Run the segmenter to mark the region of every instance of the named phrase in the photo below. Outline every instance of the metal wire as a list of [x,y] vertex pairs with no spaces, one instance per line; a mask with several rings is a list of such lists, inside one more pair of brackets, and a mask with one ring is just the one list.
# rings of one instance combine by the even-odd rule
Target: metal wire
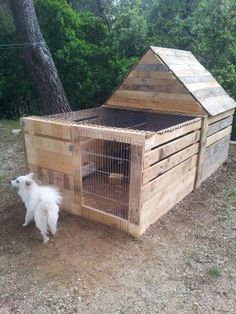
[[128,218],[128,201],[130,158],[130,144],[112,141],[97,139],[88,139],[87,144],[83,143],[81,147],[82,161],[82,167],[83,185],[82,189],[83,197],[83,205],[91,207],[114,215],[126,219]]
[[176,126],[183,123],[191,123],[195,121],[196,117],[191,116],[187,115],[182,115],[162,113],[157,112],[135,111],[131,110],[115,109],[102,107],[98,108],[95,108],[79,111],[48,116],[42,117],[51,120],[58,120],[66,122],[70,122],[78,124],[84,124],[96,126],[101,126],[134,130],[137,131],[152,132],[156,132]]

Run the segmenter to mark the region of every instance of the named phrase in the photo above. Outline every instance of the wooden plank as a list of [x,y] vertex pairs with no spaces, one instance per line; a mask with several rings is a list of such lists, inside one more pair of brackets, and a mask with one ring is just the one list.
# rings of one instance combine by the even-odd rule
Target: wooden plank
[[227,159],[228,153],[229,148],[230,136],[227,136],[217,142],[206,149],[205,154],[205,158],[203,164],[203,168],[202,181],[203,181],[216,171],[219,166]]
[[186,196],[193,190],[194,184],[195,174],[196,168],[194,168],[185,174],[178,180],[168,186],[168,187],[154,196],[150,201],[143,205],[141,219],[141,228],[140,233],[143,233],[149,225],[153,224],[159,218],[169,211],[169,210]]
[[206,169],[209,168],[214,164],[218,162],[218,161],[222,159],[221,157],[224,156],[225,152],[227,156],[227,154],[229,146],[230,136],[226,136],[214,144],[205,149],[204,168],[204,170],[208,170]]
[[65,155],[72,156],[71,148],[71,144],[62,140],[57,140],[41,137],[25,134],[25,139],[26,145],[27,147],[31,147],[31,149],[41,149],[47,151],[58,153]]
[[161,55],[170,56],[182,56],[191,57],[192,55],[190,51],[174,49],[170,48],[159,47],[151,46],[152,51],[158,55],[163,56]]
[[66,140],[70,140],[70,126],[65,124],[66,123],[62,123],[46,120],[44,120],[40,118],[36,118],[28,117],[29,118],[24,118],[22,119],[24,126],[24,130],[30,134],[33,135],[46,135],[54,138],[58,138]]
[[227,95],[222,95],[224,96],[210,97],[201,102],[204,103],[204,107],[207,111],[213,115],[216,115],[227,110],[231,109],[235,107],[235,101]]
[[162,63],[158,57],[156,56],[151,49],[149,49],[144,56],[140,59],[138,63],[141,64],[155,64]]
[[182,86],[180,87],[184,88],[182,84],[176,79],[170,78],[159,78],[141,77],[143,78],[137,77],[129,77],[131,78],[127,78],[122,84],[121,87],[124,86],[131,86],[135,85],[139,86],[140,85],[157,86],[169,88],[174,88],[172,89]]
[[162,63],[152,64],[140,64],[140,63],[133,69],[136,71],[154,72],[158,71],[163,72],[168,72],[168,68],[163,64]]
[[146,139],[145,144],[145,149],[147,150],[151,148],[153,148],[162,144],[178,138],[184,135],[192,132],[201,128],[201,119],[197,120],[197,121],[187,125],[177,128],[172,131],[163,133],[161,134],[157,134],[153,135]]
[[209,118],[205,117],[202,119],[201,132],[201,136],[199,146],[199,150],[197,162],[197,166],[195,182],[195,188],[199,188],[201,183],[201,179],[203,170],[203,162],[205,154],[205,148],[207,140],[208,124],[208,119]]
[[172,141],[172,142],[166,144],[155,149],[150,151],[147,155],[147,152],[144,157],[144,168],[146,168],[155,163],[187,147],[199,141],[200,137],[200,131],[196,131],[196,132],[191,133],[182,137]]
[[159,79],[172,79],[176,80],[176,78],[172,73],[171,71],[165,72],[148,72],[139,70],[139,71],[134,70],[130,72],[130,74],[126,77],[129,78],[142,78]]
[[169,157],[159,162],[145,170],[143,174],[143,182],[144,184],[150,181],[156,177],[164,173],[179,164],[185,160],[198,153],[198,149],[199,145],[200,144],[196,143]]
[[142,132],[126,130],[127,129],[121,129],[109,127],[104,127],[88,125],[79,125],[78,128],[78,135],[82,137],[88,137],[107,140],[112,140],[130,144],[142,146],[144,144],[145,138],[145,134]]
[[177,103],[174,99],[172,101],[162,100],[158,101],[144,100],[140,100],[126,99],[118,97],[112,96],[114,97],[110,98],[107,104],[108,106],[124,108],[129,109],[134,109],[132,108],[139,109],[148,109],[156,111],[176,112],[180,113],[189,114],[193,114],[200,115],[205,114],[205,112],[200,105],[196,102],[195,104],[191,102],[189,103],[182,103],[181,100]]
[[140,200],[142,181],[142,176],[143,154],[143,147],[139,146],[131,145],[131,153],[130,166],[129,197],[129,210],[128,221],[132,223],[133,224],[139,224],[140,216]]
[[215,123],[215,122],[223,119],[229,116],[234,114],[235,109],[230,109],[232,110],[227,110],[227,111],[215,116],[211,116],[207,119],[209,119],[209,124],[211,124]]
[[164,82],[163,81],[159,83],[161,84],[154,84],[152,85],[143,83],[141,84],[128,84],[126,83],[121,85],[120,89],[119,90],[135,91],[154,92],[164,93],[177,94],[188,94],[189,96],[189,93],[185,87],[176,81],[172,80],[167,80],[172,83]]
[[82,166],[81,145],[81,139],[79,135],[79,126],[73,126],[75,127],[71,127],[71,136],[73,148],[73,159],[72,157],[73,162],[73,166],[74,184],[74,192],[75,190],[74,197],[74,203],[78,205],[77,207],[78,213],[79,214],[81,214],[82,200],[82,191],[83,187],[82,180]]
[[29,164],[28,160],[26,147],[25,136],[26,135],[23,128],[21,128],[21,136],[23,145],[25,160],[25,167],[27,172],[29,172]]
[[179,177],[175,178],[175,180],[174,180],[162,190],[153,195],[153,197],[149,198],[146,202],[142,204],[141,211],[142,213],[141,217],[141,221],[142,223],[143,213],[145,216],[145,212],[150,211],[152,211],[152,208],[157,206],[157,204],[158,204],[164,200],[166,200],[171,199],[174,194],[178,188],[179,187],[194,181],[195,179],[196,168],[194,168],[189,171],[185,173],[184,173]]
[[[220,86],[218,82],[217,81],[213,81],[211,82],[205,82],[193,83],[185,84],[189,91],[194,92],[196,92],[203,89],[208,89],[209,91],[209,88],[218,88]],[[197,92],[196,95],[197,97]],[[194,94],[195,96],[195,93]]]
[[216,142],[230,134],[231,134],[232,126],[230,126],[226,128],[208,137],[206,143],[206,147],[208,147]]
[[103,212],[87,206],[82,206],[81,210],[80,215],[81,216],[87,219],[100,223],[111,226],[124,231],[127,232],[128,230],[128,221],[121,218],[108,213],[105,213]]
[[188,76],[188,75],[185,76],[181,75],[181,82],[184,84],[207,82],[211,82],[215,81],[215,80],[209,72],[205,71],[204,70],[204,74],[200,75],[192,75]]
[[196,167],[197,161],[197,155],[195,155],[180,164],[157,178],[151,182],[142,187],[142,204],[143,204],[149,199],[153,197],[157,192],[161,191],[172,182],[182,175],[182,174],[187,172]]
[[30,163],[38,166],[44,168],[61,172],[68,174],[73,174],[73,170],[72,157],[69,156],[51,152],[39,149],[31,150],[28,147],[27,150],[28,162]]
[[231,125],[233,120],[233,116],[228,116],[230,117],[227,117],[214,123],[209,126],[207,136],[210,136],[215,133]]
[[213,87],[207,88],[203,88],[205,89],[198,90],[194,92],[194,96],[198,98],[197,99],[202,101],[208,99],[206,98],[216,97],[224,95],[227,95],[224,89],[220,86],[212,88]]
[[71,213],[72,214],[78,214],[77,209],[77,205],[73,203],[74,197],[74,191],[66,190],[65,189],[61,191],[62,196],[63,194],[63,198],[62,205],[60,207],[67,212]]
[[170,102],[168,101],[185,104],[184,103],[192,104],[196,104],[196,102],[191,95],[187,94],[162,93],[150,92],[137,91],[125,90],[117,90],[114,94],[115,97],[134,100],[148,100],[160,102]]
[[[58,187],[60,191],[65,189],[74,191],[74,180],[72,175],[65,174],[61,172],[51,170],[39,167],[36,165],[30,164],[29,162],[28,167],[29,165],[29,171],[34,173],[37,178],[39,179],[40,176],[41,181],[42,181],[46,184],[52,184]],[[52,179],[49,179],[50,175],[48,174],[50,173],[52,177]],[[40,175],[38,175],[39,170],[40,168]],[[51,180],[52,182],[50,183],[49,181]],[[46,176],[45,174],[46,172]]]

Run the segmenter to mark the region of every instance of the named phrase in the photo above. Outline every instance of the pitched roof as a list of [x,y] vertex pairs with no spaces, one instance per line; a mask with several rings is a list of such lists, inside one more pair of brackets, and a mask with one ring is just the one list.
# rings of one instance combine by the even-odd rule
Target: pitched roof
[[213,77],[210,72],[205,69],[198,61],[191,52],[181,50],[157,47],[150,47],[151,49],[162,62],[166,65],[189,92],[206,111],[212,116],[216,115],[236,107],[236,103],[226,92],[223,88]]

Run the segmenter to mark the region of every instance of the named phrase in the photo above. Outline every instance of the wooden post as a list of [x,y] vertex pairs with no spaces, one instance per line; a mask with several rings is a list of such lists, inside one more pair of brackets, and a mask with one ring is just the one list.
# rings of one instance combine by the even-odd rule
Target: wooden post
[[195,189],[199,188],[201,184],[202,174],[204,158],[206,146],[207,137],[208,129],[208,119],[207,117],[203,117],[202,119],[201,130],[201,134],[199,146],[199,150],[197,163],[197,167],[195,181]]
[[143,146],[131,145],[131,150],[130,171],[130,178],[129,199],[129,210],[128,221],[133,224],[139,225],[140,219],[141,197],[142,176],[143,156]]
[[82,200],[82,173],[81,154],[81,150],[80,143],[81,137],[79,136],[78,127],[74,126],[71,126],[71,136],[72,146],[71,146],[73,157],[72,155],[73,161],[73,166],[74,170],[73,174],[74,180],[74,201],[76,208],[73,210],[79,215],[81,214]]

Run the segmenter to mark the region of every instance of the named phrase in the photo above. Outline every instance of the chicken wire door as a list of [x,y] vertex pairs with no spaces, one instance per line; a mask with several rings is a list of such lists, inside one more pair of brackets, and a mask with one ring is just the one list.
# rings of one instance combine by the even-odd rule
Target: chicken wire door
[[88,138],[81,142],[82,182],[82,205],[120,217],[127,220],[128,218],[129,196],[130,159],[130,144],[114,141]]

